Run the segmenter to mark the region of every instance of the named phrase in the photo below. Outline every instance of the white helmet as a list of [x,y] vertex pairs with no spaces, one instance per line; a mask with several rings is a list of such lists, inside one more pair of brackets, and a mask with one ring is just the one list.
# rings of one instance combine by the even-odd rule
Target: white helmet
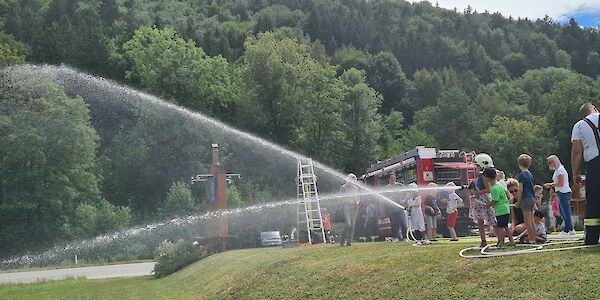
[[418,195],[419,189],[418,191],[418,186],[417,184],[413,182],[408,185],[408,189],[407,190],[411,191],[411,194],[414,195]]
[[485,153],[477,154],[474,160],[475,165],[476,165],[483,169],[488,168],[494,168],[493,160],[492,160],[491,156]]

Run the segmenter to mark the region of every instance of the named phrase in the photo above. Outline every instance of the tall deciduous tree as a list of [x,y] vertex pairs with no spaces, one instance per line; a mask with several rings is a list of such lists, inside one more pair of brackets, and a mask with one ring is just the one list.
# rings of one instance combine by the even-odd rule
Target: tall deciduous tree
[[432,135],[439,143],[442,148],[461,149],[475,146],[479,138],[477,130],[477,112],[474,107],[472,101],[465,92],[455,86],[443,92],[436,106],[431,106],[419,111],[415,115],[415,125],[420,129]]
[[345,86],[344,96],[343,100],[347,107],[344,114],[344,118],[346,125],[346,134],[350,143],[349,149],[347,151],[345,167],[349,171],[360,173],[375,160],[378,149],[377,141],[381,132],[381,118],[377,111],[381,103],[381,97],[365,83],[365,78],[363,72],[352,68],[342,74],[341,79]]
[[[481,137],[482,141],[480,149],[492,154],[495,166],[499,169],[503,170],[510,176],[515,176],[519,171],[517,164],[517,158],[521,153],[526,153],[532,156],[533,160],[532,165],[530,169],[534,175],[537,183],[545,182],[550,174],[547,167],[546,157],[556,152],[558,141],[553,137],[548,134],[549,128],[545,119],[541,118],[535,118],[530,121],[526,120],[517,120],[504,117],[495,117],[491,127],[483,133]],[[564,162],[568,158],[562,158]]]
[[165,201],[159,210],[162,217],[167,218],[180,217],[194,214],[196,212],[197,206],[194,199],[192,195],[190,186],[185,183],[181,181],[176,181],[178,182],[174,182],[170,188]]
[[386,114],[393,110],[402,110],[401,103],[406,93],[406,89],[407,81],[404,73],[398,61],[394,55],[389,52],[381,52],[373,57],[366,70],[366,79],[370,87],[380,93],[383,99],[381,109],[381,113]]
[[0,67],[15,64],[19,64],[25,62],[25,58],[30,52],[26,45],[15,40],[12,36],[0,31]]
[[[94,207],[107,206],[99,191],[100,177],[96,175],[95,156],[99,138],[90,123],[88,109],[81,98],[68,98],[59,86],[50,77],[31,70],[9,69],[0,71],[0,240],[0,253],[10,254],[23,249],[32,249],[61,239],[75,237],[91,233],[97,233],[97,227],[93,226],[87,231],[74,228],[78,220],[76,214],[77,209],[84,204]],[[114,209],[109,204],[107,210]],[[126,218],[128,213],[124,212]]]
[[550,92],[545,94],[541,98],[541,112],[546,118],[550,131],[547,135],[553,137],[558,143],[558,150],[557,154],[563,159],[565,164],[569,165],[569,161],[571,146],[570,140],[572,127],[581,117],[579,113],[579,109],[582,104],[589,102],[597,104],[600,102],[599,82],[583,75],[579,75],[554,84]]
[[136,30],[134,37],[123,45],[123,52],[129,66],[124,77],[138,83],[145,89],[168,99],[172,99],[182,105],[215,116],[226,116],[228,108],[235,100],[236,90],[228,62],[222,57],[208,57],[201,48],[196,47],[192,40],[185,40],[178,36],[174,30],[144,27]]

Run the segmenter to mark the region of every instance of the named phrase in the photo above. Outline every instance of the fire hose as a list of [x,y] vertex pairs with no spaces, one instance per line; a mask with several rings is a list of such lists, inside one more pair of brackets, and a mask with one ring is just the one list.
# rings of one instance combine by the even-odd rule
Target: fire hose
[[[488,258],[506,256],[512,256],[524,254],[535,253],[555,252],[560,251],[592,248],[600,246],[600,245],[582,245],[581,239],[575,240],[552,242],[541,244],[517,244],[516,247],[524,247],[529,249],[511,251],[495,252],[488,252],[496,246],[488,245],[482,248],[475,247],[471,247],[463,249],[459,252],[459,256],[463,258]],[[559,245],[566,245],[568,244],[580,244],[572,246],[556,248],[544,249],[544,247]],[[480,250],[479,254],[471,255],[465,254],[467,251]]]

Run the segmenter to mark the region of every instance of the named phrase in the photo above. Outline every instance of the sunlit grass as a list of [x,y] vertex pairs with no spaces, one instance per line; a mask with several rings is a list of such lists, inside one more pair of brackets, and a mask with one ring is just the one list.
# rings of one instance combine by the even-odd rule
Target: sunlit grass
[[600,250],[594,249],[535,254],[487,259],[463,259],[458,256],[459,250],[472,244],[463,242],[455,244],[447,242],[434,245],[415,247],[408,243],[358,243],[350,247],[327,245],[286,249],[273,248],[230,251],[207,258],[177,273],[162,279],[148,277],[102,280],[86,280],[80,279],[30,284],[0,286],[0,299],[123,299],[217,299],[230,298],[247,299],[332,298],[381,299],[398,298],[421,299],[462,298],[529,298],[542,299],[553,298],[582,299],[597,298],[600,293],[598,282],[600,275]]

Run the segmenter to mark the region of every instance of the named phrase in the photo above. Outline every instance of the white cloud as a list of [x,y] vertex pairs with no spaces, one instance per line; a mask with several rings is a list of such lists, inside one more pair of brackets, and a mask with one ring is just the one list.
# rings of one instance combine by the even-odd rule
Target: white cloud
[[[440,7],[451,9],[456,8],[461,12],[469,5],[475,10],[482,12],[486,10],[491,13],[495,12],[499,12],[506,17],[511,16],[515,18],[519,17],[524,18],[534,19],[542,18],[546,15],[557,21],[561,21],[569,18],[576,13],[600,13],[600,0],[589,1],[579,0],[437,0]],[[430,1],[434,6],[436,1],[432,0]],[[421,1],[412,1],[416,3]]]

